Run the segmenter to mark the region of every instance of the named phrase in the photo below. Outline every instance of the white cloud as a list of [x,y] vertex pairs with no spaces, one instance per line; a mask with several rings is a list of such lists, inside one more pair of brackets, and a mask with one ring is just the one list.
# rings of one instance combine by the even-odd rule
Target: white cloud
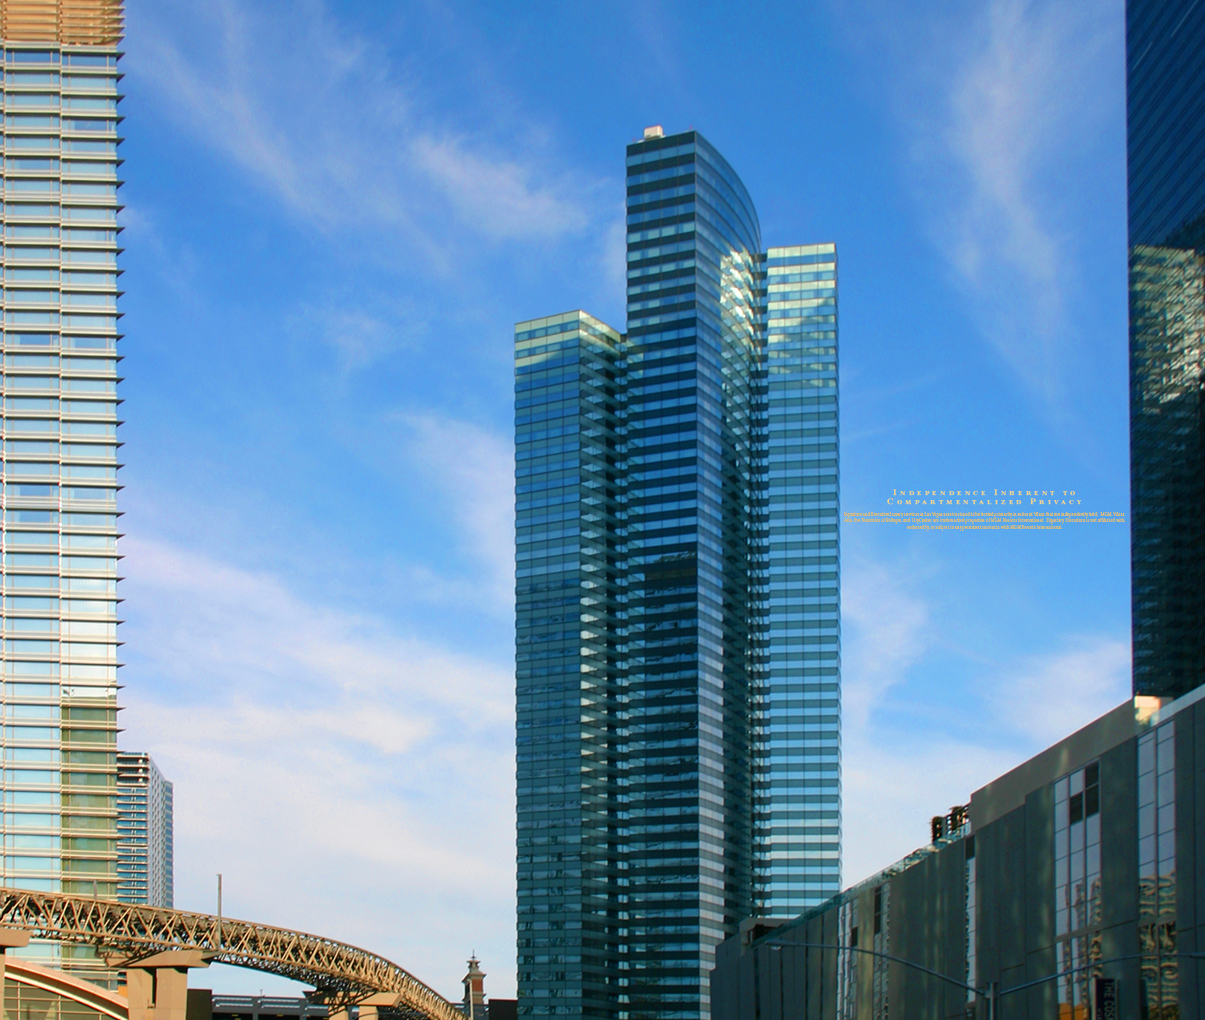
[[843,853],[842,882],[846,886],[859,882],[930,841],[929,822],[932,816],[946,813],[953,804],[966,804],[971,793],[1023,760],[1012,750],[987,747],[949,737],[935,723],[916,731],[905,745],[884,736],[881,730],[856,724],[847,727],[843,740]]
[[843,728],[844,884],[860,881],[929,841],[928,819],[968,800],[972,792],[1116,706],[1129,696],[1129,642],[1110,635],[1072,636],[1051,652],[1016,657],[983,670],[982,662],[967,662],[964,667],[979,679],[957,693],[969,706],[965,715],[951,716],[945,694],[931,705],[903,685],[943,667],[939,659],[953,650],[940,639],[946,624],[943,610],[926,597],[925,578],[915,569],[861,558],[847,565],[843,582]]
[[924,600],[901,585],[897,577],[911,573],[867,560],[846,563],[842,583],[843,669],[843,716],[846,726],[867,727],[871,711],[891,688],[903,682],[908,669],[923,657],[929,642],[929,607]]
[[498,142],[487,141],[490,131],[475,127],[471,143],[465,133],[444,125],[418,99],[422,85],[390,73],[391,61],[384,45],[347,31],[319,3],[264,5],[224,0],[198,8],[170,3],[142,9],[130,25],[129,72],[144,79],[181,126],[240,165],[290,209],[332,235],[349,227],[389,235],[393,245],[436,267],[451,266],[449,212],[474,236],[492,241],[535,238],[554,239],[580,231],[590,223],[595,184],[549,168],[554,161],[546,147],[505,131]]
[[[978,740],[953,731],[941,713],[915,712],[905,729],[877,721],[864,709],[847,713],[843,739],[844,883],[858,882],[929,841],[928,819],[968,800],[977,789],[1121,703],[1129,696],[1129,643],[1107,636],[1070,638],[1063,649],[1047,654],[1030,656],[992,671],[979,685],[984,725],[971,727]],[[924,663],[913,638],[902,642],[888,638],[884,660],[889,665],[915,660],[921,669]],[[872,694],[871,707],[880,702],[887,687],[880,685]],[[859,676],[848,674],[857,692]],[[909,628],[901,623],[896,632],[907,634]]]
[[406,431],[406,453],[446,497],[453,517],[464,535],[469,553],[486,565],[488,577],[483,584],[496,610],[510,614],[514,604],[514,448],[511,440],[470,423],[433,414],[408,415],[401,419]]
[[[993,0],[970,6],[897,5],[868,0],[841,8],[874,70],[906,133],[921,200],[934,238],[966,294],[981,331],[1021,380],[1053,410],[1063,402],[1080,349],[1071,307],[1077,282],[1079,251],[1069,227],[1070,211],[1078,199],[1074,181],[1079,174],[1100,172],[1091,161],[1112,111],[1124,27],[1120,0],[1090,5],[1071,0]],[[881,27],[875,36],[865,32],[867,24]]]
[[586,210],[555,190],[536,182],[534,168],[506,159],[488,158],[467,148],[465,140],[419,136],[414,141],[411,150],[413,161],[450,200],[462,219],[488,236],[496,238],[517,238],[551,236],[582,229],[589,223]]
[[986,689],[986,699],[995,716],[1041,748],[1053,743],[1113,708],[1129,697],[1131,689],[1131,658],[1129,642],[1111,636],[1097,635],[1071,638],[1063,649],[1050,654],[1029,657],[999,677],[994,677]]
[[513,677],[505,666],[460,654],[391,630],[380,619],[344,612],[301,597],[276,576],[254,573],[157,540],[125,539],[128,575],[124,593],[135,611],[123,634],[134,654],[125,672],[124,746],[149,750],[176,786],[178,904],[211,909],[213,872],[226,876],[226,914],[328,934],[383,953],[448,995],[456,995],[463,960],[474,947],[490,962],[494,994],[513,988]]
[[949,97],[949,121],[943,135],[962,187],[945,224],[948,255],[959,273],[990,306],[988,335],[1023,378],[1050,400],[1057,398],[1063,367],[1062,341],[1067,329],[1064,294],[1070,250],[1058,233],[1057,220],[1040,187],[1041,175],[1063,155],[1064,134],[1084,111],[1077,77],[1086,70],[1085,49],[1099,33],[1100,16],[1086,13],[1084,5],[1061,2],[1036,4],[1015,0],[992,0],[975,30],[969,59],[956,76]]

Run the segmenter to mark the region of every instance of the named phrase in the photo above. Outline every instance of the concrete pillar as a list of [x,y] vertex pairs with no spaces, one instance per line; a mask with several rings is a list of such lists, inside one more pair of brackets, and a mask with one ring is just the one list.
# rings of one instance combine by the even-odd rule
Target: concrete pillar
[[[358,1001],[359,1020],[378,1020],[379,1009],[383,1007],[389,1009],[395,1008],[401,1001],[401,993],[375,993]],[[348,1020],[349,1015],[347,1007],[342,1007],[330,1013],[328,1020]]]
[[126,970],[129,1020],[187,1020],[187,976],[189,968],[209,966],[200,950],[166,951],[141,959],[107,959],[111,966]]
[[27,946],[30,940],[29,932],[21,929],[0,928],[0,997],[3,993],[5,970],[5,956],[7,948],[17,948]]

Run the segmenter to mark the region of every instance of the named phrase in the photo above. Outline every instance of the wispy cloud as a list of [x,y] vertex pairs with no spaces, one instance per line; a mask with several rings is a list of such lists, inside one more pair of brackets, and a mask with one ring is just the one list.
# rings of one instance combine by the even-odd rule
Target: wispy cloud
[[465,543],[467,552],[486,567],[487,579],[478,586],[486,591],[496,611],[511,614],[514,602],[514,450],[511,440],[466,421],[429,414],[403,416],[402,420],[404,452],[439,493],[445,497]]
[[969,794],[1021,761],[1015,752],[956,739],[933,727],[903,747],[881,739],[881,733],[856,725],[849,727],[843,739],[843,884],[857,883],[929,842],[929,818],[946,812],[952,805],[966,803]]
[[[973,791],[1122,702],[1129,694],[1129,642],[1110,634],[1070,636],[1050,650],[992,664],[964,659],[961,666],[967,677],[957,692],[947,688],[925,695],[916,693],[932,684],[908,687],[910,682],[951,666],[940,661],[953,650],[942,638],[946,609],[931,598],[932,581],[941,575],[900,564],[864,558],[848,565],[843,583],[843,707],[844,881],[859,881],[928,841],[928,818],[966,801]],[[952,718],[947,703],[956,696],[967,708]],[[907,704],[906,725],[889,708]]]
[[[212,872],[226,874],[228,913],[313,930],[365,945],[392,957],[447,994],[455,993],[462,959],[475,946],[493,960],[496,995],[509,985],[513,944],[513,765],[513,681],[509,670],[394,631],[379,619],[343,611],[298,596],[280,577],[248,571],[166,542],[126,539],[129,604],[137,608],[124,634],[135,651],[128,673],[125,745],[148,748],[176,785],[179,900],[182,906],[208,907]],[[400,916],[424,916],[422,930],[396,923]]]
[[580,231],[591,221],[597,185],[556,167],[555,156],[534,131],[462,129],[441,123],[436,111],[423,102],[421,84],[389,71],[395,64],[382,43],[359,36],[335,20],[319,2],[267,5],[220,0],[199,8],[170,2],[131,19],[130,71],[150,84],[159,100],[186,131],[228,156],[296,215],[332,235],[345,228],[396,234],[433,265],[451,265],[449,219],[482,240],[554,239]]
[[373,294],[370,309],[366,300],[363,304],[346,304],[336,299],[325,304],[302,307],[293,320],[303,332],[311,332],[335,354],[341,374],[345,377],[399,351],[417,348],[427,336],[429,328],[428,314],[410,301],[382,301],[380,295]]
[[1076,730],[1128,698],[1131,686],[1131,659],[1129,642],[1109,635],[1075,636],[1067,641],[1065,647],[1049,654],[1028,657],[992,679],[986,690],[986,699],[994,717],[1037,745],[1045,746]]
[[[1122,6],[1119,0],[1091,5],[1069,0],[996,0],[954,8],[912,3],[900,5],[868,0],[841,8],[863,51],[904,130],[921,203],[934,239],[966,293],[979,328],[1022,382],[1053,411],[1060,411],[1083,340],[1077,335],[1072,308],[1080,252],[1069,228],[1077,174],[1101,172],[1093,160],[1110,113],[1121,58]],[[866,24],[881,28],[867,43]]]
[[1056,400],[1065,381],[1068,322],[1066,290],[1074,272],[1073,247],[1059,229],[1063,220],[1045,187],[1053,169],[1074,158],[1074,149],[1100,121],[1096,112],[1103,60],[1114,55],[1106,44],[1117,27],[1113,5],[1086,5],[1065,0],[992,0],[963,38],[968,58],[955,74],[946,101],[947,120],[939,135],[953,168],[952,206],[940,229],[952,264],[988,309],[983,321],[989,337],[1024,380],[1050,402]]
[[921,660],[931,641],[929,630],[930,608],[924,599],[904,586],[898,578],[912,573],[882,563],[863,559],[846,564],[842,585],[843,661],[843,713],[847,726],[866,727],[872,710],[893,687],[904,682],[908,669]]

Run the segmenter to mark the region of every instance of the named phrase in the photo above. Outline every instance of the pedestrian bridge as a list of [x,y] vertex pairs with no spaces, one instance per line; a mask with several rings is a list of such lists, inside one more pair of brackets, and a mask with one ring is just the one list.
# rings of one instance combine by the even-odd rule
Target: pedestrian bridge
[[[361,1016],[377,1011],[407,1020],[465,1020],[464,1014],[439,994],[398,965],[365,950],[327,938],[261,924],[165,908],[138,906],[62,894],[5,889],[0,890],[0,928],[23,929],[33,937],[95,946],[101,954],[121,961],[114,966],[137,969],[141,960],[149,967],[177,968],[219,962],[271,973],[313,986],[335,1014],[353,1004],[361,1003]],[[168,963],[166,954],[179,953],[170,959],[186,960],[186,955],[198,963]]]

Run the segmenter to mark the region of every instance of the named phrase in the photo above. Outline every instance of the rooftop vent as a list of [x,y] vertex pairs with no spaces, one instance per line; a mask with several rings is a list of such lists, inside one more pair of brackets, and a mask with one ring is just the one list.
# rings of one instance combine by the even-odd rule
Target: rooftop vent
[[644,140],[656,139],[664,137],[664,132],[661,125],[653,125],[655,126],[646,127],[643,134]]

